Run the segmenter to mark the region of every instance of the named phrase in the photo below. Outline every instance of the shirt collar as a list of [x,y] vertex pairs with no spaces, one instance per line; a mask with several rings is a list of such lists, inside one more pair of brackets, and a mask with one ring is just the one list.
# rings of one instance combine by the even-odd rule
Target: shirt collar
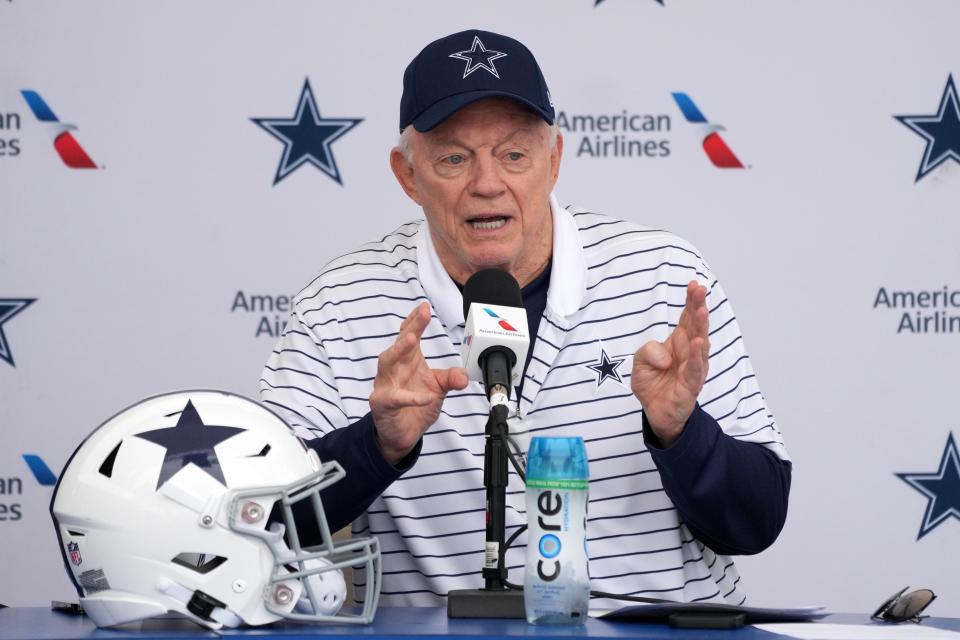
[[[552,266],[547,301],[547,312],[564,317],[571,315],[580,308],[585,293],[586,265],[577,225],[572,215],[565,209],[561,207],[552,193],[550,199],[553,228]],[[434,247],[428,226],[425,222],[418,229],[416,240],[419,276],[426,295],[443,324],[449,329],[464,324],[462,295],[442,265]]]

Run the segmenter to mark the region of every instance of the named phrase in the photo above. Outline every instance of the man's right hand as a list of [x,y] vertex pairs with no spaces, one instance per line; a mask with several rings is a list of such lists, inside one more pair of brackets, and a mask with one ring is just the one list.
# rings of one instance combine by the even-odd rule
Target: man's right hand
[[438,419],[443,400],[448,391],[464,389],[468,383],[466,371],[461,366],[444,369],[430,369],[420,349],[420,339],[431,318],[429,304],[423,301],[403,320],[395,343],[379,356],[377,373],[369,402],[381,450],[386,460],[395,465],[414,448],[424,432]]

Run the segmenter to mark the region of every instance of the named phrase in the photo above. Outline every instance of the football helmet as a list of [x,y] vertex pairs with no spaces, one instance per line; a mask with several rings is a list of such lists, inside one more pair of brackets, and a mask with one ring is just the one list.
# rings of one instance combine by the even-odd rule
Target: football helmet
[[[334,541],[324,513],[320,492],[346,475],[338,462],[322,462],[276,414],[247,398],[219,391],[185,391],[146,399],[112,417],[86,438],[70,458],[56,486],[50,507],[68,573],[78,590],[84,610],[99,627],[112,626],[176,612],[210,628],[268,624],[277,620],[371,622],[378,602],[381,578],[378,540],[370,537]],[[359,610],[339,611],[347,592],[341,569],[349,566],[366,571],[366,585]],[[304,540],[294,518],[294,504],[302,525],[305,513],[316,526],[321,540]]]

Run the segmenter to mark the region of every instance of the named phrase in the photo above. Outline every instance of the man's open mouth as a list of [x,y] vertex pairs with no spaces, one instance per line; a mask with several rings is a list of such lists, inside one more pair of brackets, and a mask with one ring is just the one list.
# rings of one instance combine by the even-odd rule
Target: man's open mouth
[[498,229],[505,225],[508,219],[507,217],[499,216],[493,216],[489,217],[475,218],[468,220],[468,221],[475,230],[493,230]]

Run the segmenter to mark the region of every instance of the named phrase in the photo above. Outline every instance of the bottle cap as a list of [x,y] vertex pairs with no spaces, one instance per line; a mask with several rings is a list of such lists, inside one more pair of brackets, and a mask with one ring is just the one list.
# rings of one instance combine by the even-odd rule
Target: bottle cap
[[584,443],[582,437],[549,437],[537,436],[532,438],[528,454],[526,473],[527,483],[532,481],[571,480],[585,480],[589,479],[588,462]]

